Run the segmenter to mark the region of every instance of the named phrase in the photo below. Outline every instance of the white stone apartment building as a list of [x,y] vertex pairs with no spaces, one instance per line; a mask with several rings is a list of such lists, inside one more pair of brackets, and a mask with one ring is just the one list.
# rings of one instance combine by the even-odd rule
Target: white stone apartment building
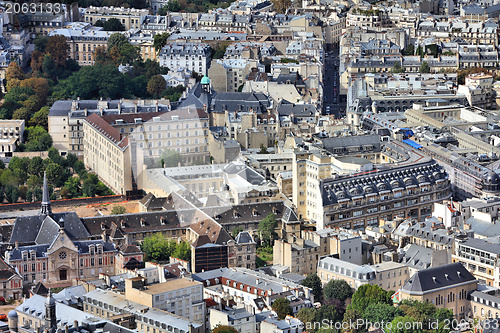
[[143,152],[145,157],[152,158],[159,158],[164,150],[174,150],[182,154],[184,164],[190,164],[195,162],[202,163],[208,163],[209,159],[208,140],[208,128],[209,120],[206,111],[192,107],[187,107],[178,109],[160,115],[147,122],[139,124],[131,135],[137,143],[137,145]]
[[170,68],[168,69],[186,68],[192,71],[194,71],[200,74],[206,75],[209,67],[210,66],[211,56],[210,46],[205,43],[170,43],[163,47],[159,56],[159,62],[160,66]]
[[23,141],[23,137],[25,126],[25,120],[0,120],[0,157],[11,157],[17,146],[17,145]]
[[117,194],[126,194],[127,191],[132,190],[132,179],[131,150],[128,137],[126,137],[108,123],[101,117],[96,114],[92,114],[83,121],[83,130],[84,138],[83,143],[84,163],[87,168],[96,173],[99,177],[111,190]]
[[102,28],[93,26],[80,22],[73,22],[68,28],[52,30],[48,36],[59,35],[64,36],[70,48],[70,58],[75,60],[80,66],[88,66],[93,65],[95,60],[94,55],[97,47],[102,47],[106,48],[108,39],[115,32],[102,30]]
[[84,21],[93,25],[100,20],[104,22],[112,18],[118,19],[124,26],[126,31],[132,29],[140,29],[141,17],[149,14],[149,9],[141,9],[107,6],[99,7],[95,6],[91,6],[85,9],[84,16]]
[[403,264],[395,262],[385,262],[375,265],[359,265],[331,257],[324,257],[318,263],[317,274],[324,285],[334,279],[340,279],[344,280],[352,287],[356,289],[363,284],[377,285],[387,290],[391,290],[395,291],[403,286],[405,282],[409,279],[409,269]]

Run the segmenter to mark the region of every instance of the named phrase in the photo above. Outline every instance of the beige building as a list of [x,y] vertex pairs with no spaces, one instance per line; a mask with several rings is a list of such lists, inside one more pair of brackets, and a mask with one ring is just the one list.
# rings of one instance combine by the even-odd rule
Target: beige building
[[[138,302],[134,299],[129,299],[123,295],[110,291],[106,291],[98,288],[87,293],[83,297],[83,310],[88,314],[97,316],[105,319],[110,318],[124,326],[143,333],[150,333],[154,332],[161,333],[169,333],[173,332],[184,333],[205,333],[205,324],[201,321],[193,321],[185,317],[169,312],[147,306]],[[174,300],[171,304],[175,304]]]
[[94,64],[95,58],[95,50],[99,47],[107,48],[107,42],[109,37],[116,32],[103,31],[102,28],[94,27],[90,25],[79,22],[75,22],[67,28],[54,30],[50,32],[49,36],[57,35],[61,35],[65,37],[70,49],[70,58],[76,61],[81,66],[89,66]]
[[171,279],[164,283],[150,284],[146,284],[143,277],[138,277],[125,280],[125,297],[129,300],[133,300],[138,303],[146,306],[163,310],[190,319],[188,320],[205,323],[205,304],[203,298],[203,284],[199,282],[183,278]]
[[500,287],[500,267],[499,263],[500,251],[500,245],[491,242],[486,239],[469,238],[464,240],[456,240],[454,253],[452,255],[452,261],[461,263],[465,267],[472,273],[479,282],[494,287]]
[[208,137],[208,115],[205,110],[188,107],[174,110],[160,115],[147,122],[139,124],[132,135],[138,146],[143,152],[145,157],[158,159],[164,150],[174,150],[181,154],[183,159],[183,163],[189,165],[195,163],[205,164],[209,162]]
[[208,71],[208,75],[210,78],[213,89],[218,92],[237,92],[240,86],[244,84],[247,76],[251,68],[256,66],[256,62],[245,59],[212,59],[210,67]]
[[305,240],[301,238],[298,238],[292,235],[289,240],[275,240],[273,248],[273,265],[281,265],[290,267],[290,272],[305,275],[315,273],[320,254],[320,249],[319,245],[309,240]]
[[478,282],[474,276],[460,263],[453,263],[446,265],[423,270],[414,274],[402,288],[398,292],[398,300],[413,299],[422,302],[429,302],[439,308],[445,308],[453,311],[453,315],[457,318],[463,318],[470,310],[470,303],[468,299],[472,292],[477,289]]
[[149,9],[141,9],[118,7],[112,7],[103,6],[105,7],[90,6],[85,10],[84,17],[84,21],[93,25],[99,20],[106,21],[112,18],[118,19],[124,26],[126,31],[132,29],[139,29],[141,25],[141,17],[149,14]]
[[126,194],[127,191],[132,190],[132,161],[131,156],[132,148],[128,137],[126,137],[108,123],[101,117],[96,114],[92,114],[83,121],[84,147],[84,162],[85,166],[98,175],[101,180],[114,192],[118,194]]
[[[297,151],[293,166],[293,200],[300,218],[307,219],[321,228],[332,226],[359,229],[379,224],[379,219],[390,220],[397,217],[415,217],[420,220],[422,216],[430,215],[433,203],[447,199],[452,195],[448,176],[435,161],[417,152],[409,151],[396,142],[383,144],[389,149],[381,150],[377,146],[373,136],[367,136],[364,141],[363,137],[350,137],[345,140],[328,139],[324,141],[325,148],[330,152],[343,157],[333,157],[326,152]],[[387,169],[379,171],[375,174],[365,172],[372,170],[375,163],[387,165]],[[350,148],[346,148],[347,141],[359,143]]]
[[470,298],[470,305],[473,317],[479,319],[485,319],[500,318],[500,298],[498,293],[498,289],[494,290],[472,291]]
[[331,257],[324,257],[318,263],[317,274],[324,285],[333,279],[339,279],[344,280],[352,287],[356,289],[363,284],[377,285],[387,290],[396,290],[405,284],[409,277],[408,268],[403,264],[395,262],[385,262],[375,265],[359,265]]

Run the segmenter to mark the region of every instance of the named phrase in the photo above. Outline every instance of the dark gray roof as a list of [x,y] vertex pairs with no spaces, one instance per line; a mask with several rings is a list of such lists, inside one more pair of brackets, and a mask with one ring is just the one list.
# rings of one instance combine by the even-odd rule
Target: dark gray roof
[[365,135],[361,136],[347,136],[343,137],[323,138],[317,138],[322,144],[323,148],[332,153],[342,147],[347,152],[349,147],[354,147],[373,146],[373,151],[380,151],[381,148],[380,137],[379,135]]
[[397,188],[404,189],[409,186],[417,186],[424,183],[435,184],[437,180],[444,179],[448,177],[443,168],[433,160],[425,160],[424,162],[411,164],[406,166],[396,167],[389,170],[377,170],[367,174],[363,173],[346,178],[328,179],[320,181],[320,189],[324,206],[337,204],[339,200],[350,199],[357,197],[362,197],[368,194],[378,193],[386,191],[391,191]]
[[289,116],[293,114],[295,118],[296,117],[314,117],[317,110],[312,104],[297,104],[291,103],[283,99],[278,105],[276,109],[280,117],[281,116]]
[[422,270],[414,274],[402,288],[403,291],[412,294],[420,294],[430,292],[439,288],[446,288],[465,283],[473,283],[477,282],[476,278],[460,263],[453,263],[446,265]]
[[[14,223],[9,243],[15,243],[16,241],[22,244],[41,244],[42,241],[50,241],[53,233],[58,231],[54,225],[48,225],[42,229],[42,224],[46,217],[43,215],[35,215],[31,216],[23,216],[17,217]],[[65,231],[70,239],[86,239],[90,237],[90,235],[85,226],[75,212],[66,212],[62,213],[53,213],[49,218],[58,224],[63,218]],[[39,238],[39,242],[37,243],[37,238]]]
[[[46,257],[46,253],[52,244],[44,244],[42,245],[35,245],[19,246],[19,248],[13,248],[10,252],[10,260],[18,260],[22,259],[22,253],[25,251],[30,252],[35,250],[36,258],[41,258]],[[86,254],[90,252],[89,249],[90,245],[103,245],[103,252],[112,252],[116,250],[113,244],[108,242],[105,242],[101,240],[93,240],[91,241],[74,241],[73,244],[77,247],[79,254]]]
[[500,254],[500,244],[493,244],[487,241],[487,240],[475,238],[468,238],[468,239],[458,244],[459,246],[461,245],[466,246],[480,250],[487,252],[492,253],[496,255]]
[[244,244],[251,243],[255,243],[252,237],[248,231],[241,231],[237,236],[235,240],[237,244]]
[[212,111],[222,113],[226,111],[231,112],[247,112],[254,111],[258,113],[262,113],[267,112],[267,108],[271,105],[268,97],[262,93],[248,92],[221,92],[216,94],[212,101]]

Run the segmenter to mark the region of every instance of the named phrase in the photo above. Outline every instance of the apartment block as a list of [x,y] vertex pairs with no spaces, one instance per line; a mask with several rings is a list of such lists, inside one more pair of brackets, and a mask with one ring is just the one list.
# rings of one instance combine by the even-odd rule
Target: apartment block
[[139,29],[141,24],[141,17],[144,16],[149,15],[149,9],[141,9],[107,6],[100,7],[98,6],[89,6],[84,12],[83,17],[84,21],[93,25],[98,21],[104,22],[112,18],[118,19],[124,26],[126,31],[132,29]]
[[164,333],[178,332],[179,333],[201,333],[205,332],[205,327],[202,321],[194,321],[182,316],[177,315],[173,313],[150,307],[137,302],[133,299],[129,299],[121,294],[110,291],[106,291],[98,288],[87,293],[82,297],[83,301],[83,310],[88,314],[97,316],[103,318],[112,318],[118,321],[122,325],[143,333],[149,333],[153,332]]
[[377,285],[387,290],[396,290],[404,285],[409,278],[408,269],[404,264],[393,262],[385,262],[375,265],[359,265],[355,264],[329,256],[323,258],[318,262],[317,273],[324,285],[334,279],[341,279],[346,281],[351,287],[356,289],[363,284]]
[[84,162],[85,166],[98,175],[101,180],[115,193],[124,194],[128,191],[132,190],[132,151],[133,149],[129,143],[129,138],[126,137],[108,123],[101,117],[96,114],[92,114],[83,121],[83,144]]
[[159,66],[171,68],[169,69],[186,68],[200,74],[206,75],[209,67],[210,67],[211,55],[210,46],[205,43],[170,43],[163,47],[159,56]]
[[452,310],[454,316],[461,319],[465,317],[470,308],[469,298],[472,292],[477,289],[478,282],[474,276],[460,263],[454,263],[446,265],[422,270],[414,274],[403,287],[398,290],[399,300],[412,299],[422,302],[429,302],[439,308],[444,308]]
[[166,311],[187,318],[192,321],[205,323],[205,304],[203,298],[203,284],[199,282],[183,278],[171,279],[164,283],[146,284],[144,277],[139,277],[125,280],[125,298],[146,306]]

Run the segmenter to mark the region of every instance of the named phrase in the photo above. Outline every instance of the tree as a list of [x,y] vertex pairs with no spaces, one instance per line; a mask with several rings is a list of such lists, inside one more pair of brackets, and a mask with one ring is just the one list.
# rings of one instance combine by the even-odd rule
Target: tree
[[229,44],[227,43],[217,43],[215,47],[213,47],[211,51],[212,55],[211,58],[215,59],[219,59],[223,58],[226,50]]
[[78,157],[73,153],[69,153],[66,157],[66,161],[68,166],[70,166],[74,168],[74,164],[78,161]]
[[121,215],[126,213],[127,211],[125,207],[121,206],[114,206],[111,212],[112,215]]
[[276,313],[279,319],[281,320],[285,319],[287,315],[291,315],[293,314],[292,309],[290,306],[290,301],[286,298],[278,298],[272,303],[271,307]]
[[321,296],[322,288],[322,283],[320,279],[316,273],[312,273],[314,274],[309,274],[302,282],[301,284],[312,289],[312,293],[314,294],[316,302],[317,300],[318,302]]
[[50,88],[49,83],[46,78],[40,78],[32,77],[21,81],[20,86],[23,87],[28,87],[32,89],[35,93],[36,99],[39,103],[43,105],[45,102]]
[[18,184],[18,180],[15,176],[12,170],[8,169],[5,170],[4,169],[0,176],[0,183],[5,187],[9,185],[12,185],[17,186]]
[[391,68],[391,73],[403,73],[405,72],[405,68],[400,65],[402,64],[398,61],[397,60],[394,64],[392,70]]
[[42,186],[43,182],[42,178],[36,175],[32,175],[27,179],[27,183],[28,189],[32,190],[36,188],[38,188]]
[[166,89],[166,80],[160,75],[155,75],[148,81],[147,90],[152,96],[156,96],[160,95],[162,91]]
[[286,10],[292,7],[292,1],[290,0],[272,0],[272,2],[276,11],[281,14],[284,14],[288,11]]
[[384,303],[373,303],[368,306],[364,311],[363,318],[367,321],[374,323],[376,322],[381,323],[382,321],[387,323],[392,321],[395,317],[403,315],[403,311],[399,308],[397,308],[392,305]]
[[170,35],[169,33],[160,33],[162,34],[157,34],[154,36],[154,40],[153,43],[156,53],[159,54],[161,50],[167,43],[168,39]]
[[261,240],[264,246],[273,246],[273,243],[276,236],[275,230],[277,226],[277,222],[273,213],[271,213],[265,217],[259,224],[258,230],[260,237]]
[[176,245],[175,249],[172,255],[173,257],[178,258],[182,260],[189,261],[191,260],[191,248],[188,242],[182,241]]
[[37,50],[35,50],[31,55],[31,61],[30,66],[32,69],[34,73],[40,73],[42,70],[43,61],[44,53],[41,52]]
[[258,153],[259,154],[268,154],[268,151],[266,147],[262,144],[261,143],[260,150]]
[[342,318],[337,311],[336,307],[334,305],[330,304],[324,304],[317,310],[316,317],[316,321],[320,322],[325,319],[326,319],[331,322],[336,322],[341,320]]
[[345,330],[343,330],[343,332],[350,333],[359,333],[364,331],[363,328],[365,327],[359,327],[361,326],[357,325],[356,324],[360,318],[361,320],[362,318],[361,312],[355,309],[349,308],[348,308],[345,313],[343,319],[343,326],[344,326],[349,328]]
[[104,46],[98,46],[95,51],[94,56],[95,62],[105,63],[108,59],[108,57],[106,49]]
[[425,332],[418,325],[422,323],[417,322],[414,318],[407,316],[397,316],[391,323],[391,332],[398,333],[416,333]]
[[37,202],[42,200],[43,192],[41,188],[39,187],[32,189],[32,201],[36,201]]
[[301,308],[298,313],[296,317],[302,321],[304,323],[305,331],[310,332],[312,332],[314,327],[314,323],[316,322],[317,312],[318,311],[314,308]]
[[106,20],[103,25],[103,29],[106,31],[125,31],[125,26],[121,23],[119,19],[115,18],[111,18],[107,20]]
[[127,42],[128,43],[123,44],[119,49],[119,57],[118,59],[120,64],[131,64],[140,59],[140,52],[139,48]]
[[21,67],[15,62],[11,62],[7,68],[5,76],[6,80],[9,81],[13,79],[23,80],[24,78],[24,73]]
[[67,189],[68,194],[67,198],[74,198],[79,196],[82,194],[81,183],[80,179],[77,177],[70,177],[65,181],[63,189]]
[[41,53],[45,53],[48,40],[48,37],[40,34],[36,36],[34,40],[35,50],[40,52]]
[[123,44],[128,43],[128,41],[126,37],[123,34],[119,33],[112,33],[108,39],[107,44],[108,50],[112,49],[115,46],[119,47],[117,48],[119,49]]
[[212,333],[238,333],[238,331],[234,328],[230,326],[224,325],[217,325],[212,331]]
[[47,54],[43,57],[42,68],[45,75],[54,79],[57,77],[57,73],[58,73],[55,61],[54,60],[50,55]]
[[161,167],[166,167],[164,168],[173,167],[177,167],[182,161],[182,155],[176,151],[169,149],[165,149],[167,150],[163,150],[160,157]]
[[[163,7],[164,8],[166,7],[167,11],[172,12],[177,12],[181,10],[182,8],[178,0],[172,0],[168,2],[166,6]],[[165,13],[164,15],[166,15]]]
[[48,37],[46,48],[46,53],[53,59],[55,64],[57,68],[66,66],[66,62],[69,57],[70,48],[66,40],[66,37],[62,35],[53,35]]
[[64,174],[63,169],[60,165],[52,162],[47,165],[46,170],[47,176],[47,180],[54,185],[54,186],[59,187],[63,185],[66,179],[64,179],[63,174]]
[[48,128],[48,115],[50,110],[50,106],[44,106],[38,111],[34,113],[29,122],[30,126],[40,126],[47,130]]
[[431,71],[430,67],[428,63],[429,62],[423,61],[420,67],[419,72],[422,73],[430,73]]
[[345,300],[353,295],[353,290],[345,280],[331,280],[324,286],[324,294],[325,298],[330,299],[337,299],[341,301],[345,301]]
[[78,174],[80,178],[83,178],[83,176],[86,172],[86,170],[83,162],[79,160],[73,164],[73,171]]
[[371,304],[378,303],[392,304],[391,295],[392,293],[385,290],[377,285],[364,284],[359,287],[353,295],[352,298],[350,307],[359,311],[362,312]]
[[145,238],[141,246],[142,251],[145,253],[147,260],[160,261],[167,261],[175,249],[175,241],[169,240],[160,233],[157,233],[152,235]]
[[11,185],[7,185],[4,190],[5,192],[5,196],[8,202],[11,203],[16,203],[19,198],[19,192],[18,187]]
[[235,240],[237,236],[240,232],[244,231],[243,228],[239,227],[238,227],[234,229],[233,229],[231,233],[232,236]]

